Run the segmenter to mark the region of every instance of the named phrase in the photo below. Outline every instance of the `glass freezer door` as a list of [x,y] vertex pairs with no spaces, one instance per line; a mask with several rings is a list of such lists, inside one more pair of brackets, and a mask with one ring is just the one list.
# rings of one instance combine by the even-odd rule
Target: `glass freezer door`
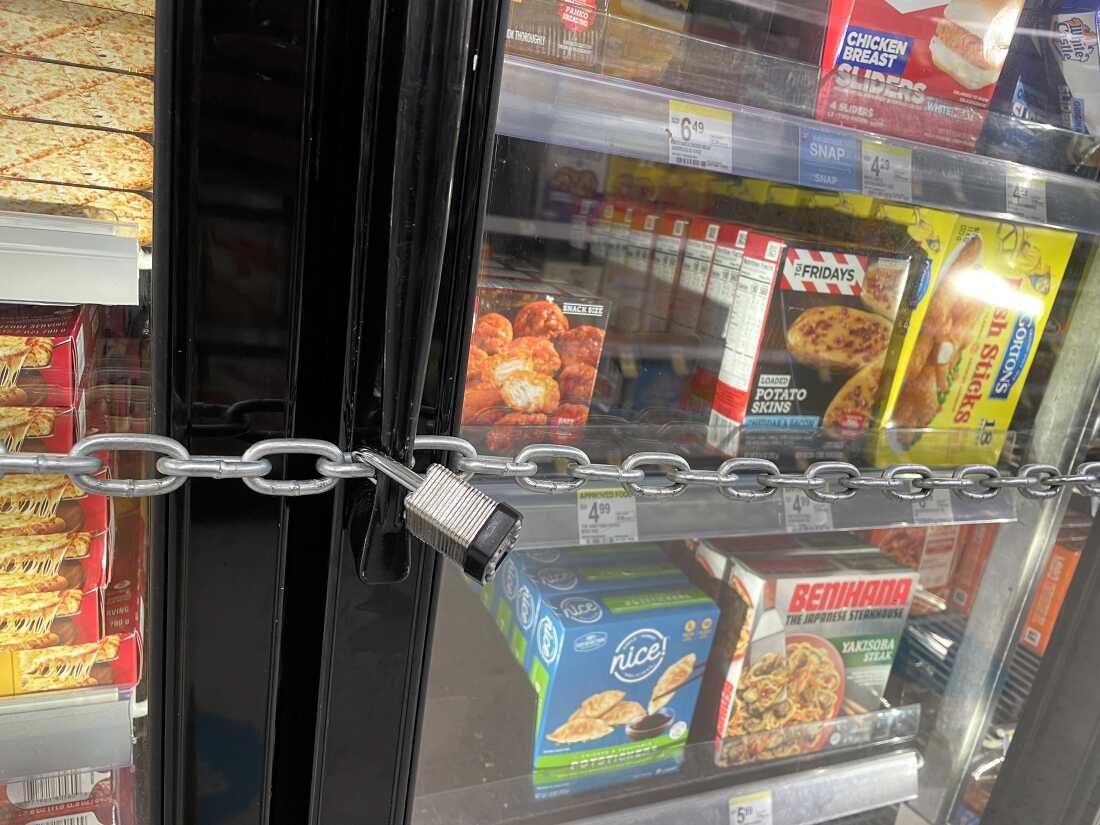
[[[38,0],[0,3],[0,444],[6,454],[64,454],[95,433],[147,434],[163,426],[154,396],[160,328],[152,283],[155,10],[153,0],[104,0],[88,4]],[[92,492],[103,479],[148,477],[154,468],[151,456],[88,446],[90,484],[76,484],[65,474],[26,475],[8,472],[0,482],[0,819],[16,822],[133,823],[150,821],[150,782],[159,783],[159,735],[150,728],[150,706],[160,700],[150,678],[160,654],[149,578],[161,569],[151,550],[162,510],[147,499],[108,498]]]
[[524,513],[519,544],[489,585],[470,584],[455,567],[440,566],[426,683],[420,696],[410,822],[420,825],[539,823],[972,823],[1013,788],[996,784],[1031,696],[1059,687],[1041,676],[1050,647],[1073,635],[1057,621],[1091,535],[1096,493],[1093,439],[1100,360],[1095,333],[1100,190],[1096,179],[1094,14],[1014,3],[764,2],[661,0],[511,0],[488,181],[460,356],[465,382],[454,430],[488,463],[457,462],[478,488]]

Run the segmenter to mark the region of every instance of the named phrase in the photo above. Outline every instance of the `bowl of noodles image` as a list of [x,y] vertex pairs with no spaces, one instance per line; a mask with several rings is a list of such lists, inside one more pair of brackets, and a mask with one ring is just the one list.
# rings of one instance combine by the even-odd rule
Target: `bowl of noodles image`
[[794,633],[786,636],[786,660],[770,653],[746,663],[739,680],[734,709],[721,744],[721,762],[727,765],[797,756],[817,751],[826,743],[833,726],[829,722],[837,718],[844,702],[845,682],[843,661],[833,645],[823,638],[812,634]]

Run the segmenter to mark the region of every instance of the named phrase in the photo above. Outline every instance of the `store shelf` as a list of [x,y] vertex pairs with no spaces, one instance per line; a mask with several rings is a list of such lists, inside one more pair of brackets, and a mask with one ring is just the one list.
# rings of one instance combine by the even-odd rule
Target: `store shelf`
[[110,686],[13,697],[0,699],[0,741],[3,755],[0,759],[0,784],[41,774],[92,768],[107,769],[131,765],[132,734],[130,693]]
[[[856,131],[789,114],[732,103],[508,56],[502,81],[497,128],[499,134],[540,142],[668,163],[669,100],[697,103],[731,112],[732,118],[732,174],[842,191],[864,191],[862,156],[883,145],[900,149],[911,164],[911,184],[899,178],[887,182],[906,194],[895,196],[897,200],[1096,233],[1100,231],[1100,186],[1086,179],[1032,168],[1010,162]],[[808,162],[799,148],[808,142],[849,148],[847,159],[831,167],[839,172],[832,183],[821,175],[822,166]],[[1038,180],[1039,200],[1010,207],[1011,193],[1019,182],[1027,185]]]
[[[772,817],[763,821],[778,825],[810,825],[903,802],[916,797],[919,757],[915,750],[905,749],[890,753],[848,760],[808,770],[801,770],[747,783],[732,782],[726,786],[641,806],[631,806],[627,796],[621,811],[572,817],[562,811],[568,808],[568,799],[552,800],[559,814],[553,821],[570,825],[713,825],[730,822],[731,803],[748,798],[767,797]],[[532,821],[539,815],[530,804],[531,784],[525,780],[498,784],[508,788],[484,786],[417,797],[413,814],[413,825],[459,825]],[[507,790],[517,793],[516,798],[507,798]]]
[[0,301],[31,303],[91,303],[133,306],[139,304],[139,250],[135,227],[103,221],[48,215],[0,212]]
[[[728,499],[711,489],[690,487],[677,497],[633,498],[637,512],[636,541],[675,540],[689,535],[696,538],[745,536],[800,532],[871,529],[876,527],[1013,521],[1016,517],[1016,497],[1005,495],[982,501],[961,500],[941,491],[924,503],[897,501],[875,493],[862,493],[847,501],[830,504],[811,502],[805,495],[788,490],[761,501],[744,502]],[[570,546],[581,543],[580,524],[594,499],[584,498],[583,512],[576,493],[549,495],[526,491],[510,480],[479,478],[476,483],[485,493],[518,509],[525,517],[518,548],[529,549]],[[659,487],[661,479],[655,477],[646,483]],[[594,484],[584,488],[590,495]]]

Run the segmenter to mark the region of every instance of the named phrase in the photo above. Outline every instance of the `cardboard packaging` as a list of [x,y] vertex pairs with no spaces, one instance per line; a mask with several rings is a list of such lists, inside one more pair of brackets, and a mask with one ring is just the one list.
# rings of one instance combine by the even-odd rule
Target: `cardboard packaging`
[[1020,644],[1033,650],[1040,655],[1044,655],[1056,622],[1080,558],[1080,552],[1055,543],[1036,586],[1031,605],[1020,638]]
[[511,0],[505,49],[512,53],[536,59],[584,69],[595,69],[599,64],[606,25],[607,0]]
[[93,353],[98,329],[98,313],[91,306],[38,306],[9,304],[0,308],[0,405],[71,408],[77,405],[79,391],[89,357]]
[[726,766],[813,752],[825,745],[832,727],[826,724],[841,715],[870,712],[878,707],[905,624],[918,574],[873,551],[811,552],[788,551],[731,552],[719,542],[701,541],[695,552],[701,566],[725,585],[720,601],[722,616],[707,679],[722,682],[713,720],[717,763]]
[[645,753],[654,754],[686,743],[699,689],[699,674],[708,657],[719,610],[702,591],[685,586],[548,597],[541,606],[533,638],[537,653],[529,675],[541,699],[536,729],[534,769],[612,766]]
[[527,444],[543,442],[570,444],[583,438],[611,309],[610,302],[567,285],[544,282],[533,283],[483,278],[478,287],[476,312],[467,366],[467,381],[462,412],[463,435],[486,447],[490,453],[511,453]]
[[672,307],[670,330],[674,332],[694,332],[698,327],[722,222],[704,217],[695,217],[690,222]]
[[1024,0],[952,0],[945,4],[919,0],[834,0],[830,9],[823,56],[818,111],[819,120],[964,150],[972,150],[982,130],[988,105],[1004,63]]

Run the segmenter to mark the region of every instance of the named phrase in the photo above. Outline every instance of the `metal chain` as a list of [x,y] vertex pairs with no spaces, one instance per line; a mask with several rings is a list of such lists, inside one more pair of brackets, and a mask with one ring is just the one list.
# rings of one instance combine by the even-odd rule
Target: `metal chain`
[[[781,489],[798,489],[817,502],[832,503],[846,500],[865,490],[877,490],[890,498],[908,502],[927,499],[937,490],[948,490],[964,500],[985,500],[1011,488],[1031,499],[1051,498],[1068,488],[1089,496],[1100,496],[1100,462],[1082,462],[1073,473],[1063,475],[1055,465],[1027,464],[1013,474],[985,464],[962,465],[942,475],[921,464],[901,464],[867,472],[848,462],[824,461],[810,465],[803,474],[782,473],[774,462],[743,457],[725,461],[715,470],[693,469],[685,457],[671,452],[649,451],[631,454],[620,465],[594,464],[583,450],[572,446],[541,444],[527,446],[515,457],[480,455],[472,443],[458,437],[417,437],[414,450],[456,453],[453,464],[466,481],[477,475],[510,478],[527,491],[551,494],[573,492],[589,482],[618,484],[637,497],[675,497],[690,487],[708,487],[733,500],[754,501],[768,498]],[[328,492],[344,479],[358,478],[375,479],[378,471],[358,453],[342,451],[335,443],[314,439],[278,438],[256,442],[240,456],[193,456],[179,441],[159,435],[125,434],[94,434],[74,444],[68,453],[9,453],[0,446],[0,478],[7,474],[66,474],[81,490],[100,495],[130,497],[165,495],[181,487],[190,478],[239,479],[256,492],[276,496],[305,496]],[[161,477],[142,479],[101,478],[104,463],[97,454],[106,451],[134,451],[159,455],[155,465]],[[275,456],[316,455],[317,478],[302,480],[269,479]],[[558,469],[540,477],[540,462],[558,462]],[[647,474],[642,467],[657,468],[660,472]]]

